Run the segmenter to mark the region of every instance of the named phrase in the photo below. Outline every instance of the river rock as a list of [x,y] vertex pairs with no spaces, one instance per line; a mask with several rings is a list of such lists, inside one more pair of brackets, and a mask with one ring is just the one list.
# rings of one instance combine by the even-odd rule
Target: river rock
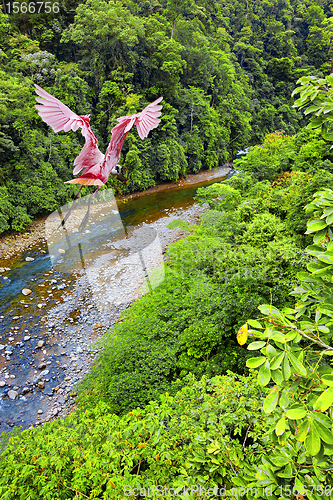
[[32,293],[33,292],[29,289],[25,288],[23,289],[22,290],[22,294],[26,296]]
[[8,395],[9,399],[14,400],[18,397],[18,392],[13,390],[9,390],[11,391],[8,391]]
[[26,393],[30,392],[30,388],[28,387],[23,387],[22,390],[22,394],[26,394]]
[[67,252],[63,249],[59,248],[58,251],[60,254],[64,254]]
[[46,368],[46,364],[45,363],[41,363],[38,367],[39,370],[42,370]]
[[44,343],[44,341],[43,340],[39,340],[37,344],[38,349],[39,348],[43,347]]
[[31,336],[30,335],[26,335],[26,337],[25,335],[23,340],[26,341],[30,340]]
[[40,376],[44,377],[45,376],[49,373],[49,370],[43,370],[40,374]]
[[3,350],[5,347],[5,345],[1,344],[0,345],[0,350]]
[[39,414],[43,414],[43,411],[39,409],[37,412]]
[[0,381],[0,387],[4,387],[6,384],[6,382],[4,381]]
[[25,260],[26,262],[30,262],[34,261],[34,258],[30,257],[26,257]]
[[39,381],[37,386],[38,386],[39,389],[44,389],[45,387],[45,383],[43,381]]

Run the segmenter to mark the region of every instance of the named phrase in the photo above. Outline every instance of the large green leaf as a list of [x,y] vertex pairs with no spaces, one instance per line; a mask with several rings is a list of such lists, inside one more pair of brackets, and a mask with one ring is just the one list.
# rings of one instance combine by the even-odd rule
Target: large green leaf
[[292,420],[304,418],[307,413],[307,411],[306,408],[302,405],[298,404],[294,404],[287,412],[286,415],[289,419],[294,419]]
[[258,308],[263,314],[270,315],[281,318],[282,317],[282,313],[276,308],[273,306],[266,304],[261,304],[263,305],[259,305]]
[[289,396],[287,391],[285,390],[283,391],[282,392],[280,398],[279,403],[280,409],[281,407],[283,411],[284,410],[289,407]]
[[266,386],[269,382],[271,378],[271,374],[269,361],[267,359],[266,363],[261,366],[258,372],[258,381],[260,385]]
[[263,328],[259,321],[255,320],[248,320],[247,323],[248,323],[255,328],[263,329],[261,328]]
[[272,332],[271,337],[275,342],[281,343],[285,343],[286,341],[286,337],[280,333],[278,333]]
[[282,373],[284,380],[288,380],[290,378],[291,374],[291,370],[288,359],[287,354],[285,354],[282,364]]
[[333,444],[333,435],[331,431],[329,430],[323,425],[318,421],[314,420],[312,425],[316,428],[317,431],[319,436],[320,436],[321,440],[328,444]]
[[323,413],[320,413],[315,411],[311,411],[310,414],[313,419],[319,422],[327,428],[330,429],[332,428],[332,421],[329,416]]
[[276,425],[275,430],[275,431],[278,436],[282,435],[285,431],[286,425],[286,420],[284,416],[280,418]]
[[333,402],[333,387],[329,387],[328,389],[323,392],[316,402],[316,409],[322,412],[326,411],[332,404]]
[[314,236],[313,238],[313,242],[317,245],[325,238],[327,231],[326,227],[325,229],[322,230],[317,232]]
[[317,273],[323,270],[324,269],[328,269],[326,268],[330,266],[328,264],[324,263],[317,261],[319,262],[309,262],[311,263],[307,264],[307,268],[310,272],[315,273]]
[[333,208],[328,208],[330,209],[325,210],[321,216],[320,218],[322,219],[327,217],[331,215],[333,215]]
[[275,386],[271,391],[266,397],[264,401],[263,406],[264,412],[268,414],[273,412],[277,404],[279,396],[279,392],[277,387]]
[[308,245],[310,246],[306,247],[305,251],[311,255],[316,256],[323,253],[324,248],[316,245]]
[[310,420],[308,418],[304,420],[297,429],[296,434],[296,440],[302,442],[305,440],[310,429],[309,422],[310,424]]
[[270,344],[268,344],[265,350],[265,353],[263,353],[264,348],[262,351],[262,353],[266,355],[270,361],[277,355],[277,350]]
[[288,357],[292,365],[298,373],[306,377],[307,371],[306,369],[294,355],[292,352],[288,352]]
[[248,345],[247,348],[249,350],[258,350],[262,348],[262,347],[266,345],[266,342],[264,341],[255,341]]
[[326,374],[321,376],[321,379],[324,384],[328,386],[333,386],[333,374]]
[[266,360],[266,357],[264,357],[260,356],[262,357],[257,357],[249,358],[246,362],[246,366],[249,368],[254,368],[258,367],[263,364]]
[[326,217],[326,223],[330,225],[332,224],[333,220],[333,213],[329,215]]
[[271,375],[272,379],[275,383],[279,385],[283,382],[282,371],[279,369],[275,370],[271,370]]
[[316,456],[319,452],[321,447],[321,443],[320,438],[316,429],[312,426],[311,426],[310,430],[305,440],[305,445],[306,449],[310,454],[312,456]]
[[275,466],[280,467],[284,466],[291,462],[291,458],[284,456],[279,456],[277,457],[272,457],[271,460]]
[[328,264],[333,264],[333,252],[324,252],[326,253],[319,254],[317,257],[321,262]]
[[316,232],[321,230],[327,227],[327,225],[326,221],[318,219],[314,219],[316,220],[309,221],[307,224],[307,229],[306,234],[310,234],[312,232]]
[[284,356],[284,352],[281,352],[281,353],[274,357],[273,358],[270,362],[270,366],[271,370],[275,370],[280,367],[281,364],[283,360]]
[[286,409],[288,407],[289,403],[289,396],[287,391],[285,389],[281,394],[279,402],[279,405],[282,409]]

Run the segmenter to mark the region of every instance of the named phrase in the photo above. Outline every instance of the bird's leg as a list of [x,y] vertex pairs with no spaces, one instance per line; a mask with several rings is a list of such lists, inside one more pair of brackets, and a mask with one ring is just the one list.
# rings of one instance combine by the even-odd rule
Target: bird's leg
[[76,202],[83,187],[83,185],[81,185],[81,186],[75,197],[73,201],[73,203],[70,209],[64,218],[61,222],[57,229],[59,229],[61,226],[64,227],[65,223],[69,217]]
[[87,223],[90,213],[90,207],[92,198],[97,192],[100,188],[102,186],[98,186],[97,188],[92,194],[89,198],[88,207],[87,212],[81,223],[79,227],[79,230],[82,231],[85,227]]

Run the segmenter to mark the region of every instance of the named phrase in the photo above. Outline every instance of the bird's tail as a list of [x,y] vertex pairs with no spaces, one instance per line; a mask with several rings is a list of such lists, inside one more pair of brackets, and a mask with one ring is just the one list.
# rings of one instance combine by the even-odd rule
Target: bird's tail
[[78,184],[85,185],[89,185],[102,186],[105,184],[99,179],[93,178],[89,178],[82,176],[80,176],[76,178],[69,181],[67,181],[64,183]]

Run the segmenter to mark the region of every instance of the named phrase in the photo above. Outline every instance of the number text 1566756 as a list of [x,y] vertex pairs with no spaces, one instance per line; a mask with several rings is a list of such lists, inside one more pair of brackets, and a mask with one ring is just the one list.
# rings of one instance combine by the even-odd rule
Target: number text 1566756
[[9,2],[5,4],[7,14],[36,14],[45,13],[49,14],[53,13],[54,14],[58,14],[60,10],[58,2],[43,2],[39,1],[37,2]]

